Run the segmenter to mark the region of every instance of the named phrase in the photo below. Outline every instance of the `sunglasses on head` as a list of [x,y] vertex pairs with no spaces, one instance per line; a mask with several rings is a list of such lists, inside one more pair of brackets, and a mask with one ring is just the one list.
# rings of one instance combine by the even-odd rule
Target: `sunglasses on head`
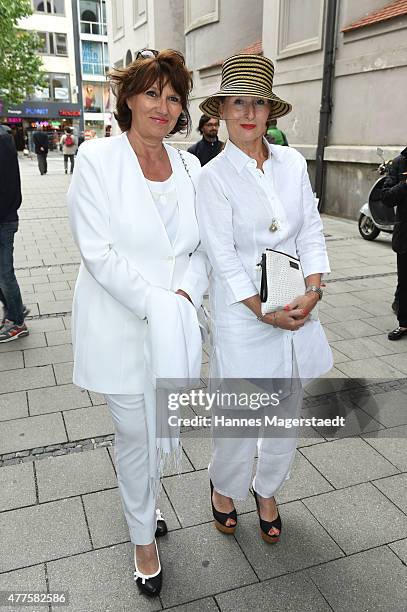
[[143,49],[139,51],[138,51],[135,59],[146,59],[153,58],[158,56],[159,52],[158,50],[150,49]]
[[[160,52],[158,50],[150,49],[143,49],[139,51],[138,51],[136,55],[135,59],[149,59],[154,58],[158,56]],[[182,53],[178,51],[172,51],[175,53],[180,57],[183,63],[185,63],[185,59]]]

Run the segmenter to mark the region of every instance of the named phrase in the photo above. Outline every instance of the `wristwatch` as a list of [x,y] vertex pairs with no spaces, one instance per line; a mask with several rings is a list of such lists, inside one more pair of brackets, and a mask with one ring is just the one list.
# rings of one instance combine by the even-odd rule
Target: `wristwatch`
[[323,296],[323,291],[320,287],[313,285],[311,285],[307,287],[305,292],[306,294],[312,292],[316,293],[319,297],[319,300],[321,300]]

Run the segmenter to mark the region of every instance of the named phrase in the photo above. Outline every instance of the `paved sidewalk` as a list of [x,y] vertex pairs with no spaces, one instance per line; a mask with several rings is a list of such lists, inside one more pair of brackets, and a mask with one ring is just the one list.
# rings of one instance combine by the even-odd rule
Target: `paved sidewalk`
[[[49,174],[40,177],[34,161],[21,159],[24,195],[15,261],[25,303],[31,307],[30,336],[0,348],[0,590],[48,591],[69,590],[70,604],[65,609],[76,612],[177,610],[181,612],[291,611],[296,612],[354,612],[371,611],[400,612],[407,610],[407,340],[390,343],[385,335],[397,324],[390,307],[395,286],[395,260],[387,235],[370,244],[359,237],[356,223],[324,217],[332,271],[319,313],[335,355],[335,367],[305,401],[305,413],[311,406],[320,414],[328,413],[334,397],[346,400],[351,438],[335,439],[325,430],[301,437],[292,476],[278,496],[284,529],[280,543],[270,547],[260,539],[253,497],[238,505],[239,523],[235,538],[221,535],[212,526],[207,472],[209,441],[204,438],[185,438],[181,477],[170,473],[164,478],[160,504],[171,531],[159,544],[165,575],[161,598],[150,602],[138,594],[131,575],[132,549],[119,501],[114,466],[112,424],[102,396],[75,388],[71,383],[70,310],[79,257],[68,228],[65,195],[70,178],[64,175],[62,159],[49,158]],[[58,610],[58,606],[2,606],[1,610]]]

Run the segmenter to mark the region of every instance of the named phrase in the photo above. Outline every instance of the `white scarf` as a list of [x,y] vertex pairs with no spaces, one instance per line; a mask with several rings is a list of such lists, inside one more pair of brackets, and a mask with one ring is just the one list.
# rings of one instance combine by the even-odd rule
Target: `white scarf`
[[171,430],[168,423],[169,409],[159,404],[160,413],[157,420],[157,407],[156,394],[158,388],[179,392],[183,388],[197,385],[200,374],[202,355],[202,346],[200,329],[196,309],[186,298],[175,293],[158,287],[152,287],[147,295],[146,308],[148,324],[144,345],[145,363],[145,400],[148,437],[150,485],[157,492],[159,485],[159,479],[165,464],[172,457],[179,472],[182,449],[178,431]]

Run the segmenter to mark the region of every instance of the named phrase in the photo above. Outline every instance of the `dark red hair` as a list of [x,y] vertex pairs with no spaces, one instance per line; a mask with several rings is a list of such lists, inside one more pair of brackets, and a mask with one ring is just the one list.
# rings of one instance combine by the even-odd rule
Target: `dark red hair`
[[132,96],[147,91],[156,81],[161,92],[165,84],[169,83],[181,98],[182,111],[170,135],[179,132],[190,131],[191,120],[188,108],[189,95],[193,85],[191,76],[186,67],[183,55],[175,50],[167,49],[160,52],[154,57],[135,59],[128,67],[112,70],[107,77],[111,82],[113,91],[116,97],[116,109],[114,114],[122,132],[127,131],[131,128],[132,113],[127,104],[127,99]]

